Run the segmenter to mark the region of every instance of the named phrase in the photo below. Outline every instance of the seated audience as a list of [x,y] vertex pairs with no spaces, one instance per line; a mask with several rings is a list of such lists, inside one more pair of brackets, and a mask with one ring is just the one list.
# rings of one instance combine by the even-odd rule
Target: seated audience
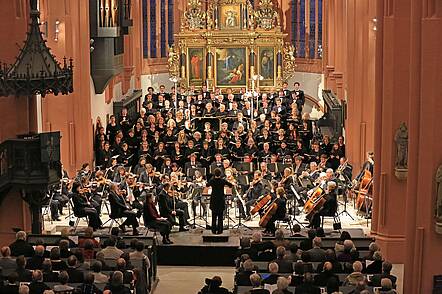
[[116,247],[117,240],[115,236],[111,236],[107,239],[104,241],[105,248],[100,251],[101,252],[103,253],[105,259],[116,259],[120,257],[123,253],[124,252]]
[[347,286],[352,285],[354,286],[358,284],[358,282],[362,282],[365,281],[365,277],[362,273],[363,266],[361,262],[359,261],[355,261],[353,264],[353,272],[345,278],[344,285]]
[[269,276],[263,279],[262,283],[265,284],[273,285],[277,283],[279,268],[278,264],[274,262],[270,262],[272,263],[269,263],[268,267],[270,274]]
[[81,293],[96,294],[100,294],[103,292],[97,288],[94,283],[94,275],[90,273],[85,274],[84,283],[79,286],[78,291]]
[[397,278],[393,275],[391,275],[392,265],[389,261],[384,261],[382,265],[382,274],[373,275],[370,280],[370,281],[369,285],[375,287],[381,287],[381,280],[384,278],[389,278],[392,283],[393,288],[396,288],[396,284]]
[[291,262],[296,262],[299,258],[298,251],[298,247],[296,243],[297,242],[291,242],[287,251],[286,249],[286,255],[285,253],[284,259],[285,259]]
[[335,244],[335,249],[336,254],[340,253],[344,251],[344,244],[345,240],[352,240],[351,236],[348,231],[342,231],[339,239]]
[[227,294],[231,293],[226,289],[227,288],[221,287],[222,283],[222,281],[221,277],[217,276],[215,276],[211,279],[206,279],[205,281],[206,285],[201,289],[199,293],[202,294]]
[[112,270],[112,267],[107,264],[105,259],[104,254],[104,253],[100,251],[96,253],[96,260],[100,261],[102,265],[102,269],[103,271],[107,271]]
[[331,277],[327,282],[326,288],[327,294],[341,294],[343,293],[339,291],[339,284],[340,286],[339,278],[335,277],[337,278]]
[[295,288],[295,294],[320,294],[320,288],[314,285],[313,277],[311,273],[305,273],[304,276],[304,282],[300,285]]
[[85,259],[88,260],[94,259],[95,257],[94,243],[92,242],[93,241],[89,239],[84,242],[84,246],[82,249],[83,254]]
[[278,246],[282,246],[289,249],[290,241],[285,239],[284,232],[282,229],[279,229],[275,231],[275,239],[271,241],[276,249]]
[[12,243],[9,246],[9,247],[11,251],[11,255],[16,257],[22,255],[26,257],[32,257],[34,254],[34,250],[32,246],[26,241],[27,237],[26,233],[24,231],[20,231],[16,233],[16,240]]
[[253,288],[249,291],[243,294],[270,294],[270,292],[262,287],[262,280],[260,275],[255,273],[250,276],[250,278],[251,284]]
[[382,273],[382,267],[383,259],[382,254],[380,251],[376,251],[373,255],[373,261],[369,264],[366,267],[363,272],[363,273],[368,274],[378,274]]
[[319,273],[323,271],[324,263],[326,262],[330,262],[332,265],[332,271],[335,273],[341,273],[343,272],[343,268],[340,262],[336,260],[336,256],[334,251],[331,249],[327,249],[325,252],[325,258],[324,262],[319,263],[317,267],[317,272]]
[[379,294],[392,294],[397,293],[396,290],[393,289],[393,285],[391,280],[387,278],[383,278],[381,281],[381,287],[379,290]]
[[303,251],[307,251],[313,248],[313,240],[316,236],[316,231],[315,229],[311,229],[309,230],[308,231],[308,237],[301,241],[300,244],[300,249]]
[[134,274],[134,283],[135,293],[141,293],[145,294],[149,293],[148,287],[148,283],[146,280],[145,273],[143,269],[139,268],[136,268],[133,270]]
[[107,283],[109,279],[109,277],[105,274],[101,272],[102,270],[102,264],[101,262],[97,260],[98,261],[94,261],[92,265],[91,264],[92,273],[91,273],[94,277],[95,282],[98,283]]
[[252,240],[250,248],[250,255],[253,261],[267,261],[271,260],[275,257],[273,251],[274,248],[273,243],[268,241],[264,242],[262,239],[262,233],[259,231],[257,231],[252,234]]
[[53,289],[56,293],[59,292],[72,291],[75,289],[67,284],[68,282],[71,278],[68,273],[69,272],[63,271],[61,271],[59,275],[59,284],[55,285],[53,288]]
[[28,259],[27,263],[26,268],[32,270],[41,269],[43,261],[44,261],[44,254],[45,250],[44,246],[40,245],[38,245],[37,247],[36,245],[34,256]]
[[320,237],[315,237],[313,240],[313,248],[307,251],[310,257],[310,261],[313,262],[320,262],[324,261],[325,257],[325,250],[321,248],[321,243],[322,241]]
[[279,268],[279,273],[292,273],[293,271],[293,266],[292,261],[290,261],[286,259],[284,259],[285,254],[286,256],[286,251],[285,247],[281,246],[278,246],[276,250],[276,254],[277,258],[273,262],[277,263]]
[[39,270],[34,270],[32,274],[32,281],[29,285],[29,289],[30,293],[35,294],[44,294],[42,293],[46,290],[50,290],[51,288],[44,283],[43,280],[43,275],[41,271]]
[[294,224],[293,227],[293,235],[290,237],[301,238],[305,238],[305,237],[301,232],[301,226],[298,224]]
[[83,248],[85,247],[85,243],[89,240],[93,243],[93,247],[95,248],[99,248],[100,246],[99,242],[93,237],[93,228],[89,227],[87,227],[84,232],[84,236],[83,237],[79,237],[78,243],[78,247]]
[[0,286],[0,292],[3,294],[14,294],[18,293],[19,290],[18,279],[19,278],[17,273],[15,271],[8,276],[7,281],[1,288]]
[[45,259],[42,264],[43,281],[46,283],[58,282],[58,273],[54,272],[52,269],[52,264],[50,260],[49,259]]
[[[20,285],[20,287],[18,289],[18,294],[29,294],[30,292],[29,286],[27,285]],[[17,293],[16,291],[15,293]]]
[[363,260],[373,260],[373,254],[378,251],[380,251],[380,247],[374,242],[372,242],[371,244],[370,242],[369,248],[369,252],[365,257],[364,255]]
[[13,258],[11,258],[11,251],[9,247],[7,246],[5,246],[0,249],[1,254],[0,263],[0,267],[4,270],[8,270],[15,269],[16,267],[16,260]]
[[341,262],[350,262],[354,261],[353,258],[352,252],[354,249],[354,245],[352,240],[345,240],[343,244],[344,250],[337,256],[337,260]]
[[77,257],[73,255],[68,258],[68,266],[66,270],[67,273],[69,277],[69,282],[72,283],[82,283],[84,279],[84,272],[78,269],[78,264]]
[[110,290],[110,294],[131,294],[131,293],[130,289],[126,287],[123,283],[123,273],[119,271],[115,271],[112,275],[109,283],[105,286],[104,290]]
[[61,260],[59,247],[53,247],[50,252],[50,258],[52,265],[52,269],[55,271],[59,271],[66,270],[67,268],[65,261]]
[[235,279],[238,286],[251,286],[250,277],[253,273],[254,267],[253,261],[251,259],[245,260],[242,265],[242,270],[239,271],[236,275]]
[[327,261],[327,262],[324,263],[322,272],[315,276],[314,280],[316,285],[321,287],[325,287],[330,279],[339,279],[337,275],[333,272],[333,267],[332,263]]
[[150,262],[148,257],[143,252],[145,247],[144,243],[140,241],[137,241],[135,244],[135,251],[129,253],[129,256],[130,260],[143,260],[145,263],[147,268],[150,268]]
[[293,294],[292,292],[288,290],[288,287],[290,283],[289,279],[288,279],[284,277],[279,277],[277,281],[277,289],[271,293],[273,294],[277,293],[286,294]]
[[19,282],[30,282],[32,278],[32,273],[30,270],[26,269],[26,260],[24,256],[22,255],[16,258],[16,268],[15,272],[17,273]]
[[69,240],[63,239],[64,240],[60,240],[59,245],[60,253],[60,257],[63,258],[67,258],[72,255],[72,253],[69,249]]
[[118,258],[116,261],[116,270],[122,272],[123,274],[123,282],[124,284],[128,284],[132,282],[133,278],[133,274],[132,271],[128,270],[127,271],[126,263],[125,259],[122,258]]

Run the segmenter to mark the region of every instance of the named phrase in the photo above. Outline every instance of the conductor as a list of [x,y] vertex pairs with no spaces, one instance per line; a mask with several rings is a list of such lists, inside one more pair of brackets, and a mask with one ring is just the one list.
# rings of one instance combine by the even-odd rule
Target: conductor
[[223,213],[225,209],[225,200],[224,187],[227,186],[231,188],[234,186],[224,179],[221,178],[221,173],[222,175],[221,169],[217,168],[214,171],[214,176],[207,182],[206,187],[212,187],[212,191],[211,195],[209,208],[212,210],[212,234],[222,234],[223,230]]

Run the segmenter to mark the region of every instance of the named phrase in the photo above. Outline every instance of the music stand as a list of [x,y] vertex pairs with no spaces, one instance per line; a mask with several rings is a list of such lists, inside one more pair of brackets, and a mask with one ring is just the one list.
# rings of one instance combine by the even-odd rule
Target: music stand
[[267,163],[267,168],[271,173],[275,173],[276,174],[278,172],[277,167],[277,163]]
[[[298,199],[300,199],[300,196],[296,190],[293,185],[290,185],[290,187],[295,196],[295,197],[298,203]],[[296,214],[294,212],[293,218],[294,216],[294,219],[298,224],[304,228],[306,227],[296,218]]]
[[247,172],[249,173],[253,172],[253,163],[251,162],[234,162],[234,164],[233,165],[236,170],[240,172]]
[[195,175],[195,171],[199,171],[204,178],[206,175],[206,168],[202,167],[198,167],[196,168],[191,168],[187,169],[186,173],[186,177],[191,178],[193,178]]
[[291,168],[293,172],[294,168],[293,170],[293,164],[289,163],[284,163],[278,162],[277,165],[277,172],[280,173],[284,172],[284,169],[287,168]]

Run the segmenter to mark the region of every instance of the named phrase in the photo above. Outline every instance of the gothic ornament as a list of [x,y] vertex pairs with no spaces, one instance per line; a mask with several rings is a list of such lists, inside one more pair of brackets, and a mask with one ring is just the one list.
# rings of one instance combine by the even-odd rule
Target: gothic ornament
[[36,0],[31,0],[31,10],[30,15],[31,21],[24,46],[20,51],[20,53],[13,65],[3,64],[0,68],[0,96],[30,96],[40,94],[43,98],[47,94],[51,93],[55,95],[61,94],[66,95],[73,92],[73,70],[72,59],[70,59],[69,65],[64,57],[63,68],[61,65],[51,53],[42,37],[39,26],[39,18],[40,14],[37,8],[37,4]]
[[174,77],[179,77],[180,71],[180,58],[179,53],[175,51],[174,45],[173,45],[169,47],[168,62],[169,76],[173,78]]
[[259,7],[259,9],[255,12],[255,16],[254,18],[256,22],[256,26],[265,30],[270,30],[274,28],[275,26],[279,27],[280,25],[280,18],[277,12],[274,10],[272,0],[261,0]]
[[296,49],[293,45],[287,44],[286,44],[283,49],[283,75],[285,80],[287,80],[293,77],[295,73],[295,68],[296,66],[295,61]]
[[407,178],[408,170],[408,129],[405,123],[403,121],[400,126],[395,133],[394,140],[396,144],[396,154],[395,169],[395,173],[396,177],[400,180],[404,180]]
[[436,193],[437,193],[436,197],[435,218],[435,229],[436,233],[441,234],[442,234],[442,166],[441,164],[437,170],[435,177],[436,185]]
[[206,25],[206,14],[202,9],[201,1],[199,0],[189,0],[188,3],[189,8],[188,10],[184,12],[184,16],[187,27],[191,30],[202,29],[204,29]]

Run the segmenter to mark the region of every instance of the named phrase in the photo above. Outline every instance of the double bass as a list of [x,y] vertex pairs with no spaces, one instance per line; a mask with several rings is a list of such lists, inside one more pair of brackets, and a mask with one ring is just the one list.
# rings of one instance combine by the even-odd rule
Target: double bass
[[318,211],[320,210],[326,201],[326,199],[322,196],[324,195],[324,191],[321,187],[317,187],[314,191],[310,197],[306,202],[304,206],[304,213],[306,214],[306,218],[309,219]]
[[363,211],[368,212],[371,206],[372,202],[371,194],[371,190],[373,182],[373,178],[371,173],[369,170],[365,170],[363,176],[360,181],[358,190],[354,192],[357,192],[356,205],[356,209],[361,212]]

